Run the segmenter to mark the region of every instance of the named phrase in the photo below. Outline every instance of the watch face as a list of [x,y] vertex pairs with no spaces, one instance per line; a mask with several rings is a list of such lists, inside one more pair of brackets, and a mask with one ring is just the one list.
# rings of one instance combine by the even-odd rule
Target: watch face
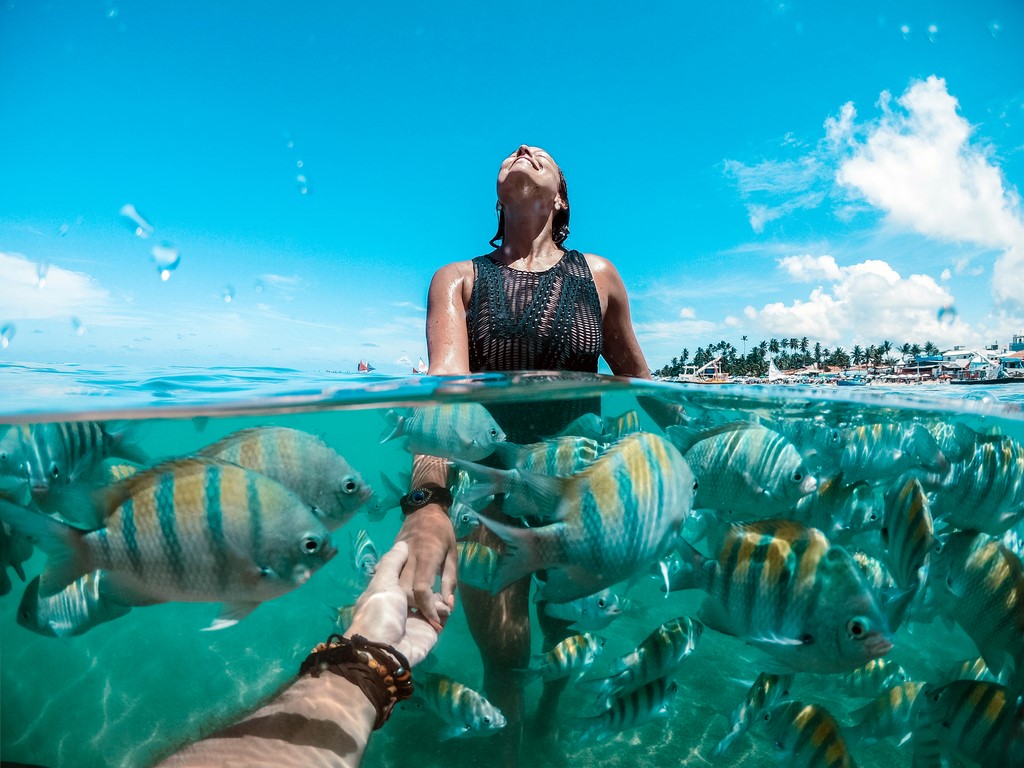
[[433,493],[428,489],[416,489],[409,494],[409,501],[411,506],[424,506],[430,499]]

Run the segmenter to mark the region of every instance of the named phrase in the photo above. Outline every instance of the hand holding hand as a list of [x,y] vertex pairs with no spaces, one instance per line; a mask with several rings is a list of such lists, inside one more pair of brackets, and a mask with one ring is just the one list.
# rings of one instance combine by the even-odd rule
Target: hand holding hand
[[[442,627],[441,616],[437,606],[444,606],[449,613],[454,607],[454,595],[458,562],[454,530],[446,510],[438,504],[429,504],[407,516],[397,538],[397,542],[408,542],[409,556],[401,572],[400,581],[409,599],[427,621],[439,632]],[[435,579],[441,573],[441,590],[439,594],[434,591]]]
[[433,600],[431,604],[437,625],[427,621],[419,614],[410,615],[409,603],[406,591],[399,582],[399,575],[409,559],[409,545],[403,541],[398,541],[379,561],[374,577],[357,601],[352,622],[345,634],[349,636],[359,634],[372,641],[390,644],[405,656],[413,667],[420,662],[432,648],[436,642],[439,630],[450,614],[450,608],[431,593]]

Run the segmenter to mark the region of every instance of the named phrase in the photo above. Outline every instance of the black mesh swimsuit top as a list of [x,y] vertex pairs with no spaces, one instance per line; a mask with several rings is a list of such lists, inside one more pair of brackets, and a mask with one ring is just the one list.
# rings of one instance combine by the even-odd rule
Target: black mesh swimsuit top
[[[473,260],[474,284],[467,316],[470,371],[475,372],[504,372],[522,370],[540,370],[596,372],[603,345],[602,319],[599,296],[589,267],[580,251],[567,250],[556,265],[544,272],[527,272],[511,269],[484,255]],[[599,399],[589,398],[583,400],[561,400],[531,403],[510,408],[494,405],[490,409],[512,442],[524,442],[555,433],[581,414],[599,407]]]

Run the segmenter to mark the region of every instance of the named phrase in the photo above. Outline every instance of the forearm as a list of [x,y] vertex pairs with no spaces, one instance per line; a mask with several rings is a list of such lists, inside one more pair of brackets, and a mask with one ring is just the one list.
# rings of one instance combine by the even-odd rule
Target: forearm
[[160,768],[197,768],[201,766],[251,766],[356,768],[360,763],[375,720],[375,708],[358,686],[339,676],[327,673],[317,678],[303,676],[268,703],[238,722],[184,749],[159,764]]
[[439,457],[426,455],[415,455],[413,461],[413,467],[411,484],[413,488],[429,483],[433,483],[444,486],[448,486],[449,463],[444,459]]

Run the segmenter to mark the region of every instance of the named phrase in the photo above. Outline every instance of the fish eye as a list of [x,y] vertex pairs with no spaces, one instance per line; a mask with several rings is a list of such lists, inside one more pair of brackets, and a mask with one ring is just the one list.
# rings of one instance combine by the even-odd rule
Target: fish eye
[[489,725],[491,722],[491,718],[488,716],[484,716],[483,719],[484,724]]
[[800,642],[804,645],[810,645],[814,643],[814,637],[810,634],[805,634],[800,637]]
[[794,483],[798,483],[802,482],[804,476],[801,471],[798,469],[792,473],[791,479]]
[[304,538],[301,545],[303,550],[308,554],[315,554],[320,550],[322,543],[318,538],[310,536]]
[[57,479],[60,473],[58,465],[55,464],[51,466],[50,473],[53,479]]
[[493,428],[491,429],[490,430],[490,436],[493,438],[497,438],[498,433],[497,429]]
[[357,487],[357,483],[353,477],[350,476],[343,478],[342,489],[346,494],[350,494],[356,491]]
[[847,630],[851,638],[856,639],[862,639],[867,635],[868,627],[866,620],[860,617],[855,618],[850,620],[847,625]]
[[600,608],[604,608],[606,604],[606,601],[602,598],[598,600],[598,607]]
[[693,483],[692,489],[693,491],[697,491],[699,486],[699,482],[695,479]]

